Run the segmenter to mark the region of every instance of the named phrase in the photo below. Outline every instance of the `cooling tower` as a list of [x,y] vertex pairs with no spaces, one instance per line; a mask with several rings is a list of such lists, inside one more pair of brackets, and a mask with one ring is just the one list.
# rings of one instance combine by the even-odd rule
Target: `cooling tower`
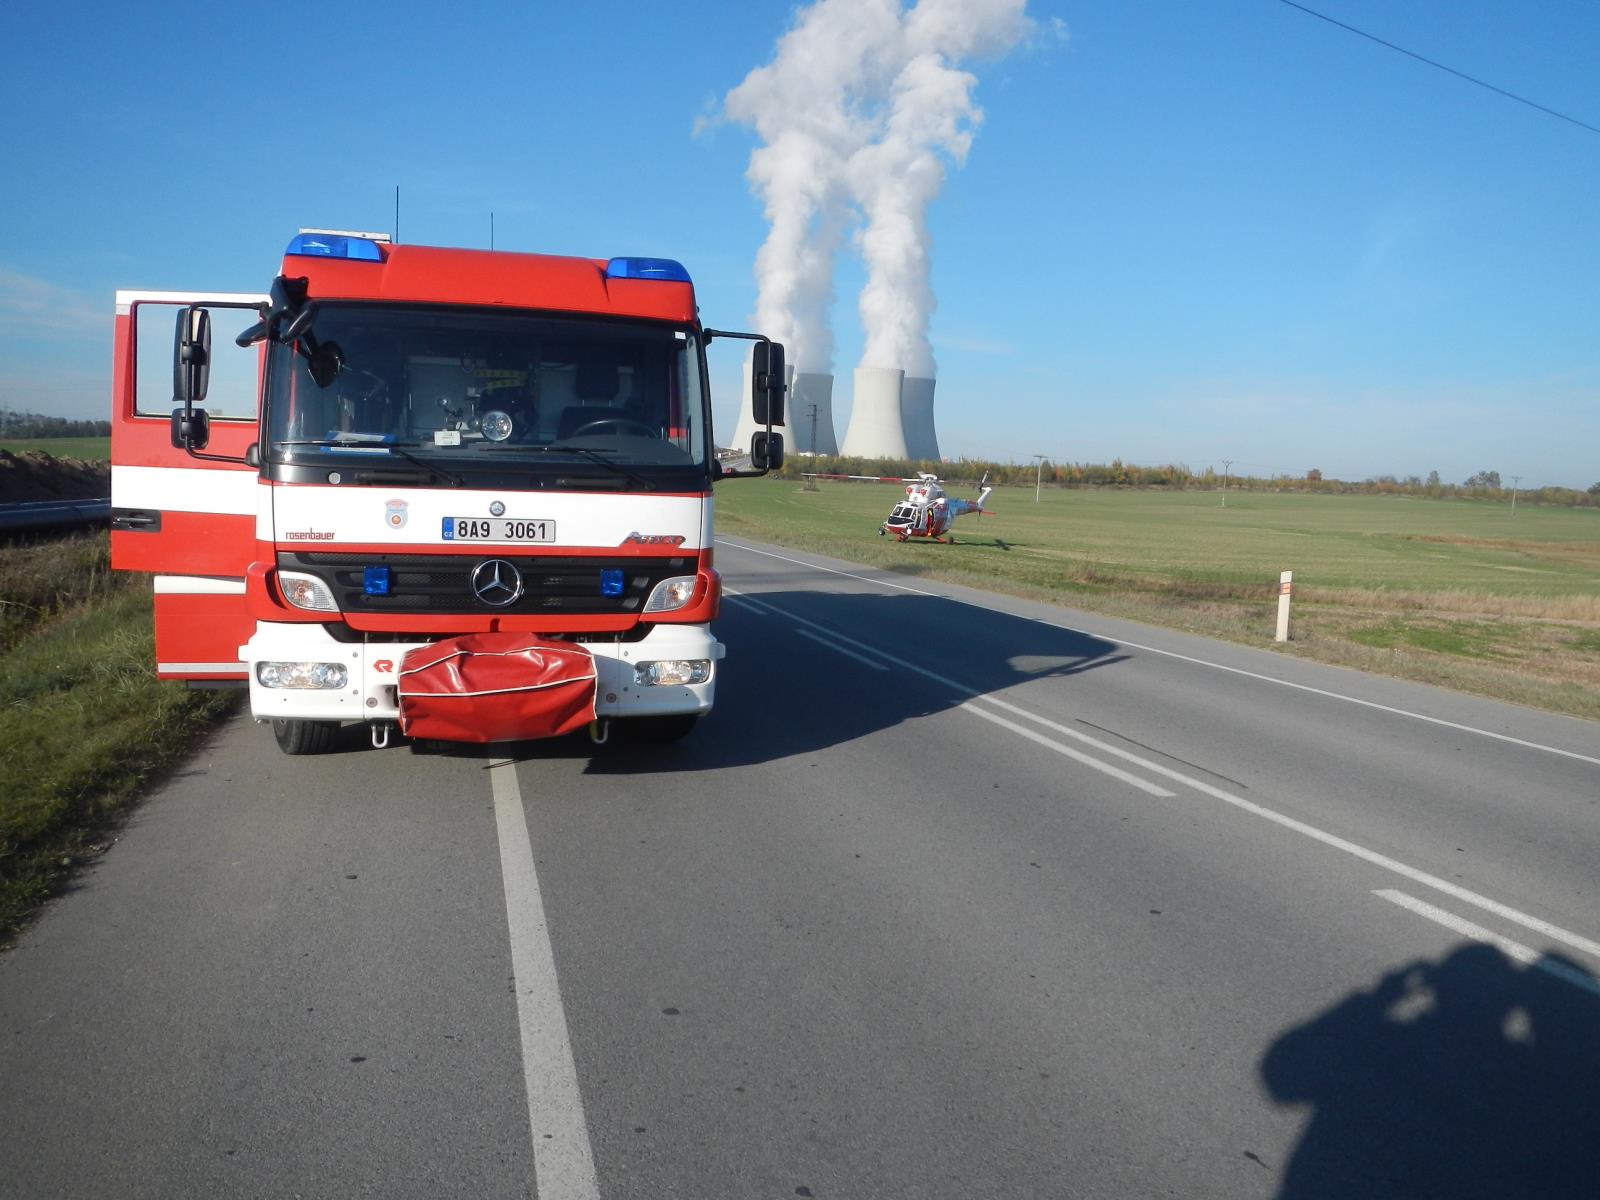
[[854,372],[854,394],[851,419],[842,449],[843,455],[870,458],[878,457],[904,459],[909,457],[901,406],[901,393],[904,373],[901,369],[874,367],[857,367]]
[[837,455],[838,449],[831,408],[832,374],[804,372],[793,375],[793,387],[786,410],[786,418],[793,437],[786,445],[789,452]]
[[935,382],[934,378],[906,376],[903,383],[901,404],[905,438],[910,458],[938,462],[940,457],[935,428],[933,410]]
[[[765,432],[766,425],[757,425],[753,418],[751,410],[751,388],[752,366],[748,357],[743,364],[739,402],[738,419],[733,440],[725,445],[745,455],[749,454],[752,437],[759,430]],[[783,435],[786,454],[793,453],[796,448],[785,425],[793,420],[792,400],[795,383],[794,367],[786,364],[786,379],[789,389],[786,393],[784,406],[785,422],[774,422],[773,431]],[[822,437],[819,426],[819,442]]]

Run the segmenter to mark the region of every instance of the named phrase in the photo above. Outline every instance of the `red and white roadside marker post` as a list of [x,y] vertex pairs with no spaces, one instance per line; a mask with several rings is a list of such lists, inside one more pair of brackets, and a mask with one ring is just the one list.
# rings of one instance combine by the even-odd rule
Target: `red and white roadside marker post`
[[1278,590],[1278,605],[1275,641],[1281,643],[1289,640],[1289,617],[1292,588],[1292,571],[1286,570],[1281,572]]

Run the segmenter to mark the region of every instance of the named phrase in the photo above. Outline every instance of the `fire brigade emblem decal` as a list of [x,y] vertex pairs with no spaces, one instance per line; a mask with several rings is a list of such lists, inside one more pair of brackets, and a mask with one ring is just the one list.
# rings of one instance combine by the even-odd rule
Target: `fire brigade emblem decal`
[[397,499],[385,501],[385,517],[387,525],[394,529],[400,529],[406,525],[408,517],[408,503],[404,500]]
[[470,578],[472,592],[484,604],[497,607],[504,607],[513,603],[523,595],[524,585],[520,572],[514,565],[503,559],[490,559],[480,562],[474,569]]

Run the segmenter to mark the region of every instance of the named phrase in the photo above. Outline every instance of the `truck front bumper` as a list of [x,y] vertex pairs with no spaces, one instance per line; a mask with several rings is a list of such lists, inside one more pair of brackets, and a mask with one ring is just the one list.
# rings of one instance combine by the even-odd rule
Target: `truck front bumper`
[[[394,721],[398,719],[397,678],[405,654],[429,641],[349,643],[334,639],[322,625],[260,622],[250,640],[239,648],[239,658],[248,665],[251,711],[256,720],[285,719],[348,721]],[[580,642],[593,653],[596,669],[596,712],[598,717],[619,718],[705,713],[712,707],[717,671],[726,650],[706,625],[657,624],[640,641],[601,640]],[[262,682],[264,664],[321,664],[343,668],[343,683],[336,687],[273,687]],[[638,683],[639,665],[668,660],[710,663],[709,676],[704,683],[655,685]],[[339,677],[336,671],[327,668],[313,673],[324,679]],[[275,671],[270,666],[265,673],[270,680]]]

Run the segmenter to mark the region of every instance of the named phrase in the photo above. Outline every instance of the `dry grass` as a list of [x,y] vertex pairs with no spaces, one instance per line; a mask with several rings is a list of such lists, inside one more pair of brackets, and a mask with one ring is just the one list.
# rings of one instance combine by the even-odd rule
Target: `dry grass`
[[1402,605],[1386,604],[1383,592],[1367,592],[1358,604],[1341,603],[1318,596],[1298,595],[1293,608],[1292,642],[1282,645],[1271,642],[1277,604],[1273,598],[1203,595],[1192,585],[1167,591],[1149,587],[1093,589],[1066,597],[967,579],[966,584],[1064,602],[1080,608],[1249,645],[1268,647],[1294,656],[1456,689],[1508,702],[1600,721],[1600,621],[1543,620],[1508,612],[1463,616],[1449,607],[1456,599],[1430,607],[1426,594],[1405,592]]
[[32,631],[46,625],[70,607],[144,582],[126,574],[113,574],[110,569],[108,535],[103,531],[0,544],[0,655],[10,650]]
[[1565,622],[1600,628],[1600,595],[1507,595],[1465,590],[1415,591],[1394,591],[1378,588],[1330,588],[1308,587],[1297,591],[1297,597],[1305,602],[1397,612],[1428,612],[1480,618],[1505,618]]
[[1546,542],[1523,539],[1475,537],[1457,534],[1419,534],[1415,535],[1403,535],[1404,540],[1428,544],[1496,551],[1525,557],[1532,561],[1544,561],[1556,564],[1576,565],[1587,569],[1600,571],[1600,542],[1592,541],[1558,542]]
[[0,546],[0,816],[0,942],[81,863],[98,853],[119,816],[151,779],[187,754],[191,745],[237,703],[232,693],[196,692],[154,678],[149,579],[107,571],[108,535],[102,532],[35,544]]

